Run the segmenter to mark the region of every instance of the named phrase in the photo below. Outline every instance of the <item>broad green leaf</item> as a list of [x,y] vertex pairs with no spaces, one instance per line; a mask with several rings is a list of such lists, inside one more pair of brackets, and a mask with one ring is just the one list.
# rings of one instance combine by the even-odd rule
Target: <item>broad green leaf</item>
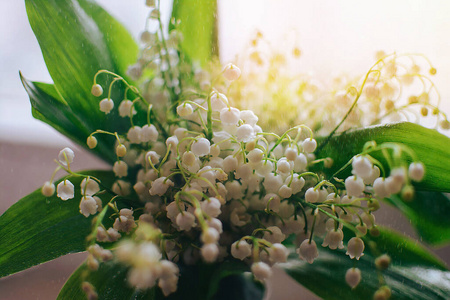
[[[216,19],[216,15],[217,5],[216,0],[174,0],[173,4],[172,17],[177,29],[182,33],[183,37],[181,47],[184,53],[193,61],[197,61],[204,65],[210,62],[214,57],[218,57],[218,45]],[[170,29],[175,28],[172,24]]]
[[[72,125],[78,127],[80,121],[84,126],[80,127],[80,139],[85,141],[89,132],[100,129],[123,133],[129,124],[129,120],[118,117],[117,108],[107,115],[100,111],[98,103],[102,98],[107,97],[108,86],[113,77],[103,74],[99,76],[97,82],[103,86],[105,92],[100,99],[95,97],[90,93],[95,73],[103,68],[123,76],[127,66],[135,62],[137,55],[138,47],[125,29],[103,9],[92,1],[88,0],[70,0],[66,1],[48,0],[25,0],[29,21],[39,43],[49,72],[54,82],[54,86],[60,97],[60,103],[66,103],[75,117],[68,121],[80,120]],[[35,115],[53,125],[63,128],[67,125],[58,124],[67,120],[52,117],[49,111],[39,106]],[[111,98],[115,101],[116,107],[124,97],[124,84],[116,83],[113,88]],[[114,140],[106,140],[108,145],[114,145]],[[53,97],[55,93],[48,95]]]
[[[319,153],[317,153],[318,157],[331,157],[334,161],[333,167],[327,171],[331,175],[346,163],[355,155],[361,152],[365,143],[372,140],[380,144],[384,142],[390,142],[401,143],[411,148],[417,155],[418,159],[424,163],[426,167],[426,171],[424,179],[420,182],[414,184],[418,190],[450,192],[450,138],[446,137],[435,130],[425,128],[419,125],[411,123],[404,122],[402,123],[390,124],[354,130],[342,133],[333,137]],[[377,159],[384,161],[380,152],[371,154]],[[348,168],[347,173],[338,174],[342,177],[349,174],[351,168]]]
[[126,280],[128,269],[122,265],[112,261],[108,262],[102,263],[97,271],[90,271],[85,264],[81,265],[70,277],[60,292],[57,299],[66,300],[64,299],[83,300],[87,298],[81,287],[82,281],[87,281],[94,285],[99,298],[97,299],[119,299],[123,300],[132,299],[147,299],[145,300],[162,299],[156,296],[155,289],[152,289],[148,291],[139,291],[129,286]]
[[[88,281],[94,285],[100,299],[134,299],[161,300],[165,299],[172,300],[186,300],[209,299],[213,300],[232,299],[253,300],[262,299],[263,291],[262,287],[253,281],[253,277],[243,274],[243,268],[237,264],[226,262],[222,265],[205,265],[201,263],[191,266],[180,265],[180,276],[177,291],[165,298],[160,289],[156,288],[145,291],[138,291],[130,287],[127,281],[127,276],[128,268],[121,264],[114,262],[101,263],[98,271],[89,271],[84,264],[74,272],[66,283],[60,293],[57,299],[85,299],[85,295],[81,289],[81,282]],[[233,264],[237,269],[228,268]],[[220,272],[224,276],[216,276]],[[215,282],[217,278],[219,281]]]
[[[40,189],[21,199],[7,210],[0,218],[0,277],[12,274],[69,253],[84,251],[86,247],[86,238],[90,232],[92,217],[86,218],[79,213],[79,202],[81,197],[80,184],[83,178],[70,176],[66,177],[75,185],[75,198],[63,201],[55,195],[48,198],[42,195]],[[101,179],[103,187],[109,188],[114,180],[114,175],[112,171],[90,171],[82,173]],[[106,195],[101,197],[104,201],[108,200]],[[60,179],[55,185],[61,181]]]
[[417,231],[417,232],[424,242],[435,245],[441,245],[450,242],[450,200],[447,194],[436,192],[417,192],[413,201],[406,202],[401,200],[398,196],[394,195],[386,200],[400,210],[410,221]]
[[[352,260],[345,254],[345,250],[335,250],[319,247],[319,257],[312,265],[300,260],[297,255],[291,255],[289,261],[281,266],[292,278],[324,299],[372,299],[374,292],[380,287],[379,275],[374,265],[374,257],[387,252],[392,258],[392,262],[389,268],[382,272],[386,283],[392,290],[392,299],[447,299],[450,292],[450,272],[445,269],[442,263],[424,248],[411,239],[391,231],[382,230],[380,237],[365,240],[366,246],[365,255],[361,257],[359,261]],[[345,274],[348,269],[354,267],[361,269],[362,279],[359,285],[353,290],[345,283]]]
[[[32,113],[34,117],[50,125],[61,133],[70,138],[70,139],[87,148],[86,143],[86,138],[92,131],[92,129],[87,128],[86,124],[80,115],[75,114],[63,99],[59,96],[58,92],[53,84],[48,84],[28,81],[20,74],[22,82],[29,96],[32,109]],[[91,150],[103,159],[112,163],[116,160],[114,152],[110,150],[110,145],[105,143],[105,139],[99,138],[97,147]]]

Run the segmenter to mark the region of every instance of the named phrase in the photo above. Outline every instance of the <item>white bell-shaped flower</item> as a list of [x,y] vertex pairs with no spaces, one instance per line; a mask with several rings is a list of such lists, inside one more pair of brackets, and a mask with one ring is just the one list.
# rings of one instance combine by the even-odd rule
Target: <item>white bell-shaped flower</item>
[[109,114],[110,112],[114,107],[114,102],[110,99],[106,98],[102,100],[101,100],[99,104],[100,111],[104,112],[105,114]]
[[95,194],[100,191],[100,188],[97,182],[94,180],[90,178],[84,178],[81,183],[80,185],[82,194],[87,196],[91,196]]
[[243,260],[251,255],[252,247],[247,241],[243,240],[239,241],[237,241],[232,244],[231,247],[231,252],[232,256],[238,259]]
[[423,178],[425,173],[425,169],[423,164],[420,162],[414,162],[409,165],[408,174],[411,179],[415,181],[421,181]]
[[58,159],[61,164],[65,166],[73,162],[74,156],[74,152],[70,148],[66,147],[59,152]]
[[283,245],[280,243],[272,243],[274,244],[270,247],[268,249],[270,260],[275,263],[279,263],[286,262],[289,252],[287,248]]
[[241,70],[235,65],[231,63],[229,63],[224,67],[223,74],[226,79],[230,81],[233,81],[239,78],[241,74]]
[[221,205],[220,201],[216,198],[214,197],[210,197],[209,199],[202,202],[201,203],[201,207],[204,213],[209,216],[213,218],[215,218],[219,216],[221,212]]
[[267,264],[263,262],[256,262],[251,265],[251,270],[256,279],[263,282],[270,278],[272,274],[272,270],[270,266]]
[[365,248],[364,243],[361,239],[357,237],[352,237],[348,242],[347,247],[347,251],[346,253],[351,259],[356,258],[358,261],[360,257],[364,255],[363,253],[364,249]]
[[294,172],[301,172],[305,170],[306,170],[307,164],[308,163],[307,158],[303,153],[301,153],[295,158],[294,163]]
[[285,175],[289,174],[292,169],[293,171],[294,164],[292,161],[288,161],[284,156],[283,158],[279,159],[277,163],[277,173],[283,174]]
[[319,255],[317,248],[317,246],[314,240],[309,241],[309,239],[305,239],[301,244],[299,248],[295,251],[299,254],[299,258],[306,261],[311,264],[314,262],[314,261]]
[[84,215],[85,217],[89,217],[91,215],[95,214],[97,211],[97,203],[95,199],[93,197],[89,196],[83,196],[81,199],[79,207],[80,211],[80,213]]
[[262,160],[264,156],[264,152],[260,149],[257,148],[252,150],[247,154],[247,158],[250,163],[256,164],[262,161]]
[[142,128],[138,126],[134,126],[130,128],[127,133],[127,139],[132,143],[138,144],[141,143],[141,134]]
[[322,245],[323,247],[327,247],[327,246],[331,249],[338,249],[336,248],[342,249],[344,248],[343,241],[344,235],[341,229],[339,227],[337,230],[331,229],[333,230],[328,231],[325,237]]
[[128,182],[121,180],[117,180],[113,185],[111,189],[115,193],[122,196],[126,196],[130,194],[131,190],[131,184]]
[[57,196],[63,200],[65,201],[66,200],[74,198],[74,185],[68,180],[63,180],[65,181],[61,181],[57,186]]
[[133,106],[133,102],[130,100],[122,100],[120,104],[118,109],[120,117],[130,117],[135,114],[136,114],[136,111]]
[[210,96],[211,106],[212,111],[220,111],[228,106],[228,101],[227,97],[223,94],[213,91]]
[[285,184],[288,185],[289,183],[292,190],[292,194],[296,194],[300,192],[303,188],[305,184],[305,180],[304,178],[299,176],[299,175],[295,173],[291,176],[288,176],[285,181]]
[[188,231],[192,228],[196,226],[195,217],[192,213],[185,211],[186,212],[179,213],[176,218],[176,223],[182,231]]
[[320,195],[319,190],[314,189],[314,187],[312,187],[308,189],[305,194],[305,201],[311,203],[317,203],[315,202],[319,201],[319,197]]
[[258,121],[258,117],[255,115],[253,111],[249,110],[243,110],[241,111],[240,112],[240,119],[246,124],[251,125],[249,126],[254,126],[256,125]]
[[356,197],[360,196],[363,192],[365,188],[365,185],[363,179],[359,177],[355,176],[349,176],[345,181],[345,186],[347,191],[347,195]]
[[219,254],[219,247],[214,243],[210,243],[208,244],[204,244],[200,250],[203,260],[208,263],[212,263],[216,261]]
[[365,178],[369,176],[372,170],[372,164],[370,160],[365,156],[358,156],[353,159],[352,164],[352,173],[362,178]]
[[159,134],[156,128],[153,124],[149,124],[151,125],[144,125],[141,130],[140,134],[140,138],[141,142],[156,142]]
[[297,149],[293,147],[287,147],[285,150],[285,155],[286,159],[290,160],[291,161],[295,161],[298,155]]
[[169,187],[174,186],[174,184],[170,179],[166,179],[166,177],[161,177],[152,182],[151,187],[149,191],[151,195],[156,195],[160,196],[164,195],[167,191]]
[[285,235],[284,235],[279,227],[275,226],[270,226],[266,228],[267,230],[268,231],[264,231],[264,235],[263,238],[273,244],[274,243],[280,243],[285,239]]
[[191,104],[187,103],[183,103],[178,106],[177,107],[177,114],[181,117],[185,117],[191,115],[193,112],[193,108]]
[[303,150],[307,153],[313,153],[315,150],[317,146],[317,143],[315,139],[308,138],[304,140],[302,144]]
[[370,173],[369,176],[365,177],[363,177],[363,180],[366,185],[373,185],[374,182],[376,178],[378,178],[380,175],[380,169],[376,166],[374,165],[372,168]]
[[293,193],[292,190],[292,188],[287,186],[285,183],[284,185],[282,185],[278,191],[278,193],[282,198],[287,199],[291,197]]
[[387,190],[385,184],[385,179],[381,177],[380,177],[376,179],[375,180],[373,184],[373,189],[376,196],[380,198],[384,198],[389,196],[390,194]]
[[193,142],[191,146],[191,150],[196,156],[201,157],[209,154],[210,152],[210,142],[208,139],[204,138],[198,138],[197,140]]
[[246,143],[251,141],[255,139],[256,135],[254,131],[253,127],[247,124],[243,124],[237,128],[236,135],[237,140],[240,142],[244,142]]
[[264,179],[263,185],[264,187],[268,193],[277,193],[279,189],[282,185],[283,184],[283,180],[282,176],[278,175],[276,175],[273,173],[269,173]]
[[209,218],[211,219],[207,220],[207,223],[209,227],[216,229],[216,230],[219,234],[222,233],[223,233],[223,227],[222,223],[219,219],[215,218]]
[[239,163],[237,158],[232,155],[228,155],[230,156],[225,157],[223,163],[223,169],[225,173],[229,173],[235,171],[237,168]]
[[223,109],[220,112],[220,119],[223,125],[237,125],[240,119],[240,113],[239,109],[231,107],[229,109],[228,107]]
[[205,244],[215,243],[219,240],[220,236],[219,232],[214,228],[210,227],[203,231],[200,237],[200,240]]
[[115,174],[115,176],[120,178],[125,177],[128,175],[128,165],[123,161],[116,161],[113,166],[113,170]]

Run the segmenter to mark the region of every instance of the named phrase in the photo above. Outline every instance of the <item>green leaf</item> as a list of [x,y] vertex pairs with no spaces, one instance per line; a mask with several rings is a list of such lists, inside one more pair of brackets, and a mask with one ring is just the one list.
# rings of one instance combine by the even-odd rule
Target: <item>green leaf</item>
[[[414,150],[417,155],[418,159],[424,163],[426,167],[425,178],[420,182],[414,183],[415,187],[419,190],[450,192],[450,138],[446,137],[435,130],[425,128],[419,125],[406,122],[401,123],[390,124],[349,131],[333,137],[319,153],[317,153],[318,157],[330,157],[334,160],[333,167],[326,172],[331,175],[351,159],[355,155],[361,152],[365,143],[372,140],[379,144],[386,142],[392,142],[404,144]],[[380,161],[384,161],[382,154],[380,152],[371,154],[371,155]],[[347,173],[340,173],[340,178]],[[349,167],[347,174],[351,171]]]
[[[90,232],[92,217],[86,219],[79,211],[79,201],[81,197],[80,184],[82,177],[69,176],[68,178],[75,186],[75,198],[63,201],[55,195],[47,198],[41,194],[40,189],[21,199],[7,210],[0,218],[0,277],[6,276],[69,253],[84,251],[86,247],[86,238]],[[112,171],[89,171],[82,173],[101,179],[103,187],[111,187],[115,177]],[[109,200],[106,196],[101,196],[104,201]]]
[[[29,96],[32,109],[32,116],[48,124],[72,140],[88,149],[86,142],[86,138],[93,130],[89,129],[79,115],[76,115],[63,99],[59,96],[58,92],[53,84],[49,84],[29,81],[20,74],[21,81]],[[110,151],[111,147],[110,143],[106,143],[104,138],[98,138],[98,144],[96,148],[88,150],[93,152],[103,159],[111,163],[116,162],[116,157],[113,151]]]
[[441,245],[450,242],[450,199],[446,194],[435,192],[417,192],[413,201],[406,202],[401,200],[398,196],[394,195],[386,200],[400,210],[410,221],[415,228],[420,237],[427,243],[435,245]]
[[[87,281],[94,285],[100,299],[144,299],[151,300],[155,299],[182,300],[212,299],[217,300],[234,299],[251,300],[262,299],[263,291],[262,287],[253,281],[253,277],[246,274],[242,274],[243,270],[237,263],[225,262],[225,267],[222,265],[208,265],[200,264],[193,266],[180,266],[181,274],[179,280],[177,292],[166,297],[164,297],[160,289],[156,288],[145,291],[138,291],[130,287],[127,281],[127,276],[128,268],[121,264],[114,262],[100,263],[99,271],[90,271],[84,264],[73,273],[64,286],[57,299],[85,299],[85,295],[81,289],[81,285],[83,281]],[[216,277],[218,273],[223,273],[218,282],[215,282],[218,277]],[[233,271],[231,267],[233,264],[236,268]]]
[[[80,130],[79,137],[76,141],[82,140],[84,144],[88,134],[95,130],[100,129],[123,133],[129,124],[129,119],[119,118],[117,108],[107,115],[100,111],[98,103],[101,99],[96,98],[90,93],[95,73],[103,68],[124,76],[127,66],[135,62],[138,51],[138,47],[123,26],[99,6],[90,0],[70,0],[66,1],[48,0],[25,0],[26,8],[30,24],[40,45],[48,70],[54,82],[54,88],[40,86],[42,97],[50,97],[59,101],[58,108],[63,104],[67,104],[68,108],[64,108],[63,116],[60,121],[61,113],[56,117],[52,116],[50,108],[45,109],[41,106],[34,108],[36,116],[61,130],[72,132],[72,128],[66,128],[68,121],[74,121],[73,125]],[[117,106],[124,97],[124,86],[121,82],[113,85],[111,97]],[[97,83],[101,84],[105,91],[103,96],[107,98],[107,90],[113,77],[103,74],[98,77]],[[106,139],[109,145],[113,145],[115,141],[111,139]],[[68,115],[74,116],[67,119]]]
[[[216,19],[216,15],[217,5],[216,0],[174,0],[173,5],[172,16],[175,24],[180,24],[175,26],[183,35],[183,39],[181,45],[183,52],[193,61],[198,61],[203,66],[211,61],[214,57],[218,57],[218,45]],[[171,23],[170,30],[175,27]]]
[[81,288],[82,281],[87,281],[94,285],[99,298],[97,299],[147,299],[145,300],[161,299],[156,297],[155,288],[148,291],[139,291],[129,286],[126,280],[128,269],[122,265],[111,261],[109,262],[101,263],[97,271],[90,271],[85,264],[79,267],[70,277],[60,292],[57,299],[62,299],[83,300],[87,298]]
[[[387,253],[392,257],[392,262],[389,268],[382,272],[386,283],[392,290],[392,299],[446,299],[450,293],[450,272],[446,270],[443,264],[424,248],[415,241],[392,231],[382,230],[380,237],[365,239],[366,246],[365,255],[361,257],[359,261],[352,260],[345,254],[345,250],[335,250],[319,247],[319,257],[312,265],[300,260],[297,255],[291,255],[289,261],[281,266],[292,278],[324,299],[372,299],[374,292],[380,287],[379,276],[374,264],[374,258],[383,253]],[[353,290],[345,283],[345,274],[348,269],[354,267],[361,269],[362,279],[359,285]]]

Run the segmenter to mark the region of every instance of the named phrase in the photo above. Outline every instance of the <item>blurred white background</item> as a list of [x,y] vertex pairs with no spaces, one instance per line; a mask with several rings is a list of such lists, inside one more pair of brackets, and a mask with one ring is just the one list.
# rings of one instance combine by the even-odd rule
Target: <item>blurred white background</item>
[[[368,1],[348,0],[344,1],[328,0],[307,1],[289,0],[274,1],[250,0],[218,0],[219,11],[220,53],[223,62],[232,61],[235,55],[244,49],[257,30],[261,31],[266,39],[278,47],[292,47],[292,42],[297,42],[303,52],[300,61],[292,63],[292,69],[297,72],[309,73],[323,80],[330,76],[342,73],[357,75],[365,73],[373,63],[375,50],[383,50],[389,53],[422,53],[430,59],[438,70],[437,75],[433,78],[442,95],[444,112],[450,112],[450,86],[447,82],[450,78],[450,45],[448,38],[450,31],[450,2],[445,0],[424,1],[426,0]],[[44,138],[59,145],[63,140],[58,133],[42,123],[32,119],[27,96],[19,80],[18,71],[21,70],[26,77],[32,80],[51,82],[37,42],[27,21],[24,1],[1,0],[0,8],[0,140],[18,140],[22,142],[38,142]],[[143,5],[144,1],[98,0],[105,7],[129,29],[136,38],[144,26],[145,18],[148,12]],[[162,0],[163,17],[168,20],[171,0]]]

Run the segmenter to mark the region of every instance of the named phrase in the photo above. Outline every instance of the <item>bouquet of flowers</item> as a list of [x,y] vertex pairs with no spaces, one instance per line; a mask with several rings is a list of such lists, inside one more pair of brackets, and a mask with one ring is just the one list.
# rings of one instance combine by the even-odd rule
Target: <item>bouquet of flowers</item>
[[[263,37],[257,35],[249,56],[223,66],[217,61],[217,40],[215,32],[215,2],[203,0],[174,1],[169,29],[162,25],[158,2],[147,0],[148,18],[138,46],[123,27],[98,5],[88,0],[46,1],[26,0],[28,18],[39,42],[54,84],[48,84],[21,79],[30,97],[33,115],[90,150],[113,166],[111,171],[74,171],[77,155],[71,148],[63,148],[57,157],[55,171],[40,189],[19,201],[0,217],[0,275],[5,276],[69,253],[87,251],[87,260],[72,274],[57,299],[261,299],[275,264],[295,280],[324,299],[445,299],[450,293],[450,275],[444,263],[417,242],[394,231],[376,224],[374,213],[384,201],[396,207],[406,215],[417,228],[422,239],[431,244],[444,244],[450,242],[449,199],[443,192],[450,192],[449,139],[436,131],[408,122],[374,126],[394,114],[407,118],[432,116],[440,128],[449,129],[448,117],[439,109],[439,93],[430,78],[437,70],[422,56],[378,53],[376,62],[362,78],[341,81],[328,93],[303,76],[288,77],[282,74],[283,55],[274,54],[269,62],[262,59],[257,48]],[[411,94],[406,87],[416,79],[423,83],[420,94]],[[239,61],[253,63],[241,71]],[[67,174],[60,179],[54,178],[61,169]],[[296,47],[291,53],[298,57],[301,51]],[[262,99],[260,105],[251,103],[251,99]]]

